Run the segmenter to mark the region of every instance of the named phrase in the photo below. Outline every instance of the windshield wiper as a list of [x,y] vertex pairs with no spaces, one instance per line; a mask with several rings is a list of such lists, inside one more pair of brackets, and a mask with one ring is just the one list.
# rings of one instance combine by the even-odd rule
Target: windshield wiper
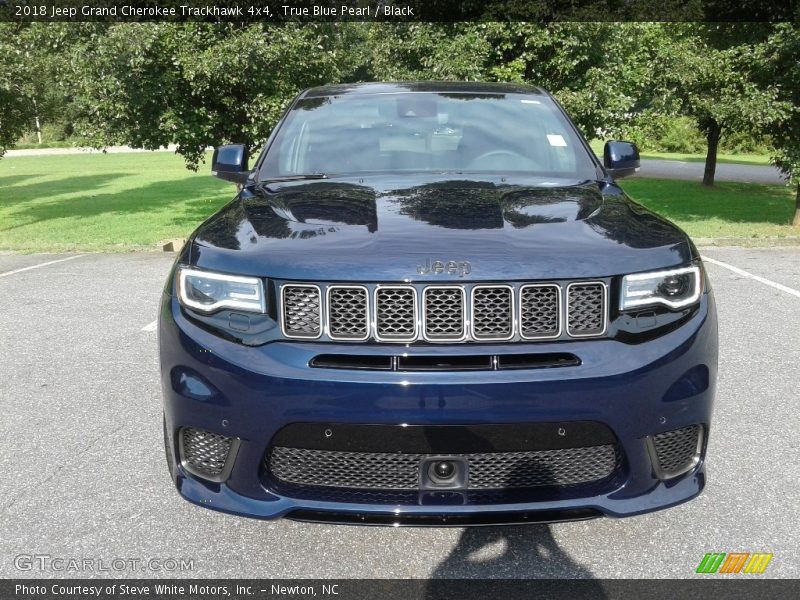
[[328,175],[324,173],[312,173],[308,174],[302,174],[277,177],[269,177],[258,182],[260,183],[268,183],[290,181],[308,180],[327,179]]

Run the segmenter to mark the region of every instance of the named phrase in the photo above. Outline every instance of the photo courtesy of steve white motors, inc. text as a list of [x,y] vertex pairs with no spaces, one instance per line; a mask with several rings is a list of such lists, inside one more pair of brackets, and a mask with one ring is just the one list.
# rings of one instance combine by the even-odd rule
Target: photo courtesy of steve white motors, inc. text
[[178,597],[186,596],[197,597],[222,597],[233,596],[237,597],[268,593],[273,596],[338,596],[340,587],[338,584],[304,585],[293,585],[271,584],[269,588],[257,586],[236,584],[232,585],[185,584],[158,583],[148,584],[129,584],[121,583],[88,585],[65,583],[53,583],[51,584],[15,584],[15,593],[16,597],[49,595],[56,596],[83,597],[155,597],[159,598],[167,596]]

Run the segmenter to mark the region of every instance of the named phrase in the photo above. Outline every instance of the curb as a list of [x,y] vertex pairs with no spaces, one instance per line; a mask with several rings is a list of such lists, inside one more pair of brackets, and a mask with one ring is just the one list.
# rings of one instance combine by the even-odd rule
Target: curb
[[692,238],[695,245],[699,247],[731,246],[748,247],[762,247],[766,248],[775,247],[800,246],[800,235],[796,236],[757,238],[727,237],[713,238]]

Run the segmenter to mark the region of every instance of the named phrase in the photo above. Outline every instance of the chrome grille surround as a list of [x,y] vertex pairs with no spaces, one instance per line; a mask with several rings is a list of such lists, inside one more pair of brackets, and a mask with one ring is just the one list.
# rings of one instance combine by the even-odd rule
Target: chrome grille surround
[[608,324],[608,294],[606,282],[601,281],[576,281],[568,284],[566,288],[567,302],[566,321],[567,333],[572,337],[595,337],[605,334]]
[[466,339],[467,331],[466,304],[466,291],[462,286],[429,286],[423,289],[422,324],[422,330],[423,338],[430,341],[447,341],[456,342]]
[[280,317],[281,329],[285,337],[305,339],[317,339],[322,335],[323,329],[322,325],[321,294],[319,286],[310,284],[288,284],[281,287]]
[[418,305],[417,290],[411,285],[378,285],[375,290],[374,301],[374,333],[376,341],[403,342],[410,342],[416,340],[419,332]]
[[331,285],[327,287],[326,319],[328,336],[334,341],[365,341],[370,336],[369,309],[369,292],[366,287],[357,285]]
[[425,284],[324,283],[316,284],[282,282],[278,284],[278,311],[282,334],[290,339],[363,342],[370,340],[386,343],[410,343],[420,340],[432,343],[531,341],[601,337],[607,334],[609,323],[609,282],[601,280],[522,282],[510,284],[461,283]]
[[508,285],[476,285],[472,288],[470,308],[472,337],[477,341],[506,341],[513,338],[516,330],[514,303],[514,289]]
[[[431,454],[345,451],[274,446],[264,459],[267,470],[281,483],[303,486],[343,488],[353,490],[419,490],[419,471],[422,461],[436,455]],[[495,490],[552,486],[559,487],[578,485],[604,480],[618,469],[620,462],[619,450],[615,444],[593,446],[509,452],[496,452],[453,455],[464,459],[469,467],[467,490]]]
[[521,337],[526,340],[559,338],[562,331],[562,310],[561,289],[557,284],[528,284],[520,286],[519,297],[519,332]]

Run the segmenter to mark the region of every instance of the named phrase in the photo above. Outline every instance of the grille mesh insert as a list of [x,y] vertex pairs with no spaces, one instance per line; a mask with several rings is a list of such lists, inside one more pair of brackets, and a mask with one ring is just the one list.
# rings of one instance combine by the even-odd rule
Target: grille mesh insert
[[473,335],[477,340],[509,339],[513,333],[513,297],[511,288],[499,287],[474,287],[473,292],[472,307]]
[[[419,488],[419,464],[428,455],[418,454],[378,453],[333,451],[283,447],[273,447],[266,464],[272,475],[282,482],[296,485],[360,489],[415,490]],[[615,445],[608,444],[586,447],[515,452],[501,452],[459,455],[467,459],[469,472],[469,489],[503,489],[548,486],[568,486],[598,481],[611,475],[618,465],[619,459]]]
[[282,292],[283,298],[283,324],[286,335],[294,337],[317,338],[321,333],[321,318],[320,293],[318,288],[310,286],[290,286],[283,286]]
[[680,472],[689,468],[693,463],[697,454],[698,441],[701,430],[701,425],[692,425],[687,427],[658,434],[653,437],[654,444],[659,463],[660,470],[666,474]]
[[219,475],[223,471],[233,442],[233,438],[186,426],[182,431],[181,439],[182,445],[181,452],[183,460],[195,471],[211,476]]
[[368,335],[368,322],[367,299],[368,295],[366,289],[359,287],[337,287],[329,287],[328,306],[328,324],[330,336],[335,339],[349,339],[358,340],[365,339]]
[[380,287],[376,293],[376,323],[377,335],[381,338],[389,340],[409,340],[414,338],[416,334],[416,305],[414,288],[408,287]]
[[605,328],[606,301],[605,294],[605,286],[597,281],[592,283],[574,283],[569,286],[567,294],[568,310],[568,334],[575,336],[585,336],[598,335],[604,332]]
[[530,286],[523,286],[520,292],[521,317],[520,322],[520,332],[522,337],[529,339],[543,337],[553,337],[559,333],[559,304],[560,288],[555,285],[534,285]]
[[425,293],[424,311],[425,337],[429,339],[440,340],[458,340],[464,336],[464,290],[460,288],[426,288]]

